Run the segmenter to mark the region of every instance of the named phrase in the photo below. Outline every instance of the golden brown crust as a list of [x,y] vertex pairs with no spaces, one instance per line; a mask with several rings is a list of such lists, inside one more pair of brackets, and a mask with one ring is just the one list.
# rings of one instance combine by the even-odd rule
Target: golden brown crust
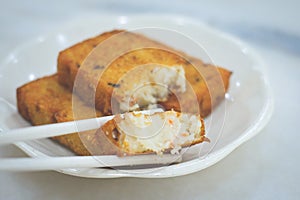
[[[184,67],[186,77],[195,92],[198,99],[197,107],[189,108],[190,102],[192,98],[186,93],[181,96],[185,96],[184,104],[188,107],[187,111],[200,109],[202,117],[207,116],[211,111],[212,107],[216,106],[223,98],[228,86],[231,72],[222,68],[218,68],[212,65],[205,64],[200,60],[187,55],[184,53],[140,35],[119,30],[107,32],[98,36],[75,45],[61,52],[58,59],[58,68],[59,82],[72,90],[75,78],[77,74],[78,85],[76,85],[76,90],[83,100],[89,103],[93,103],[96,98],[95,107],[106,115],[112,114],[112,93],[115,88],[113,84],[117,83],[122,76],[135,67],[146,64],[153,63],[170,66],[175,65],[180,65]],[[179,105],[175,98],[171,96],[166,102],[162,102],[163,106],[168,109],[173,108],[180,111]],[[123,48],[130,50],[131,48],[136,49],[118,57],[111,63],[107,63],[106,58],[113,54],[118,56],[118,51]],[[94,48],[99,43],[104,46],[108,45],[105,52]],[[85,61],[83,65],[80,69],[80,73],[77,72],[84,60],[89,54],[89,61]],[[219,88],[215,91],[209,90],[207,88]],[[110,38],[110,42],[106,43],[106,38]],[[101,73],[101,81],[97,81]],[[149,47],[147,48],[138,49],[143,46]],[[119,37],[111,37],[116,35],[117,33]]]
[[[173,94],[170,95],[167,101],[163,102],[158,102],[164,109],[169,110],[173,109],[180,112],[181,111],[189,113],[198,113],[198,108],[202,117],[205,117],[209,115],[214,107],[221,103],[224,98],[225,93],[228,89],[231,72],[226,70],[222,68],[216,68],[211,65],[207,65],[208,68],[212,68],[212,71],[207,71],[207,77],[212,77],[205,80],[204,79],[200,79],[197,73],[189,73],[190,75],[188,79],[190,82],[192,87],[187,89],[185,93],[175,95]],[[195,92],[199,104],[195,104],[193,100],[191,89]],[[215,76],[221,76],[223,83],[220,82],[221,79],[216,78]],[[210,88],[214,88],[212,92]]]
[[122,32],[122,30],[115,30],[113,31],[104,33],[99,36],[88,39],[78,43],[69,48],[65,50],[60,52],[57,61],[58,65],[57,66],[57,70],[59,81],[59,83],[65,86],[71,90],[72,90],[74,81],[79,67],[80,67],[82,63],[90,52],[100,43],[111,36],[118,33]]
[[22,86],[17,89],[17,97],[18,109],[20,113],[24,118],[28,120],[34,125],[39,125],[44,124],[55,123],[56,121],[54,114],[58,112],[64,108],[71,109],[71,105],[69,103],[71,100],[71,95],[69,91],[62,87],[57,83],[57,75],[53,75],[35,80]]
[[[19,113],[27,120],[33,125],[52,124],[50,123],[64,122],[73,120],[72,101],[72,94],[65,88],[58,84],[58,77],[56,74],[51,76],[46,77],[33,81],[22,86],[17,89],[17,101]],[[86,131],[88,132],[81,133],[80,137],[77,133],[66,135],[58,136],[52,138],[70,149],[79,155],[90,155],[90,152],[86,148],[82,142],[83,139],[87,144],[91,144],[88,148],[96,148],[98,144],[93,140],[95,131]],[[85,119],[85,114],[92,109],[87,106],[82,102],[78,101],[77,105],[81,111],[80,115]],[[98,116],[102,114],[98,112]]]

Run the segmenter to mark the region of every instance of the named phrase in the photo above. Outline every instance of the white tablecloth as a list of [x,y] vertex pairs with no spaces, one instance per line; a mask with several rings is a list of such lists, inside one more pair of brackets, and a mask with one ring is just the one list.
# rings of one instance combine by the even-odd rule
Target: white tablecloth
[[[299,23],[300,15],[299,9],[300,5],[299,1],[295,0],[281,1],[264,1],[254,0],[245,2],[236,0],[222,1],[165,1],[153,0],[146,3],[138,0],[126,1],[103,1],[99,2],[91,0],[81,1],[19,1],[3,1],[0,7],[0,45],[0,60],[4,59],[8,53],[23,42],[54,29],[57,24],[85,13],[98,13],[109,12],[120,15],[136,13],[151,13],[178,14],[199,20],[232,34],[244,40],[254,47],[268,65],[267,74],[271,84],[275,100],[275,108],[273,116],[269,124],[262,130],[260,134],[237,149],[227,157],[215,165],[202,171],[181,177],[162,179],[140,179],[132,178],[110,179],[90,179],[74,177],[54,172],[0,172],[0,199],[8,200],[13,199],[123,199],[300,199],[300,174],[298,170],[300,163],[300,133],[299,115],[300,111],[300,27]],[[10,157],[25,156],[22,152],[12,145],[0,146],[0,157]]]

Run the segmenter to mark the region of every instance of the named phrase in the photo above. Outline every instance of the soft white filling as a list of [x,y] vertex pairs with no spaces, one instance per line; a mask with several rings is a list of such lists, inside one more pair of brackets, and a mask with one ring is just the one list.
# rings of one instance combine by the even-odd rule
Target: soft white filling
[[[182,66],[174,66],[172,67],[157,67],[148,72],[149,74],[146,79],[142,80],[141,81],[139,88],[136,88],[133,94],[130,94],[131,91],[128,91],[129,99],[133,99],[135,103],[132,106],[131,103],[127,101],[120,102],[120,109],[123,111],[131,111],[136,110],[142,107],[150,106],[153,108],[155,104],[159,101],[166,101],[169,94],[170,90],[174,90],[177,92],[185,92],[186,88],[185,74],[184,70]],[[128,98],[124,99],[128,100]]]
[[150,150],[159,154],[168,149],[172,149],[171,153],[177,153],[181,149],[183,145],[189,144],[197,138],[199,138],[201,131],[201,122],[199,117],[193,115],[185,114],[180,114],[176,112],[172,111],[168,111],[163,113],[157,113],[153,115],[146,115],[139,113],[126,113],[123,119],[117,123],[117,127],[119,131],[126,135],[123,144],[125,148],[132,152],[141,152],[145,151]]

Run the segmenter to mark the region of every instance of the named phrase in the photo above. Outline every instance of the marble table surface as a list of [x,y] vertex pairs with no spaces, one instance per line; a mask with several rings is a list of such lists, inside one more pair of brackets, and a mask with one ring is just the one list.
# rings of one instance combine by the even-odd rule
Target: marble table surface
[[[154,14],[159,13],[180,15],[196,19],[235,36],[246,42],[256,50],[263,58],[268,67],[266,71],[270,82],[275,100],[274,113],[268,125],[255,137],[241,146],[228,156],[213,166],[199,172],[184,176],[164,179],[145,179],[131,178],[109,179],[91,179],[74,177],[54,172],[0,172],[0,199],[10,200],[15,199],[156,199],[300,199],[300,174],[298,170],[300,166],[300,124],[298,120],[300,109],[300,28],[299,21],[300,15],[298,11],[300,4],[298,0],[277,1],[265,0],[239,1],[235,0],[221,1],[216,0],[206,1],[187,0],[183,1],[164,1],[154,0],[146,2],[136,0],[122,1],[95,1],[91,0],[81,1],[73,1],[69,0],[61,2],[55,1],[12,1],[2,2],[0,9],[0,60],[4,59],[10,51],[30,39],[54,29],[57,24],[70,19],[74,16],[79,16],[88,13],[112,13],[118,15],[124,15],[148,13]],[[26,156],[21,151],[12,145],[0,146],[0,164],[3,157],[13,157]]]

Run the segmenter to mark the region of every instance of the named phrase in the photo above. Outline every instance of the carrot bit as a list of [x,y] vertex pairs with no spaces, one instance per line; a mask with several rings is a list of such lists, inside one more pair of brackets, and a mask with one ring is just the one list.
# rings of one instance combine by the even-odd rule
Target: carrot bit
[[186,132],[182,132],[184,133],[181,133],[181,136],[186,137],[190,135]]

